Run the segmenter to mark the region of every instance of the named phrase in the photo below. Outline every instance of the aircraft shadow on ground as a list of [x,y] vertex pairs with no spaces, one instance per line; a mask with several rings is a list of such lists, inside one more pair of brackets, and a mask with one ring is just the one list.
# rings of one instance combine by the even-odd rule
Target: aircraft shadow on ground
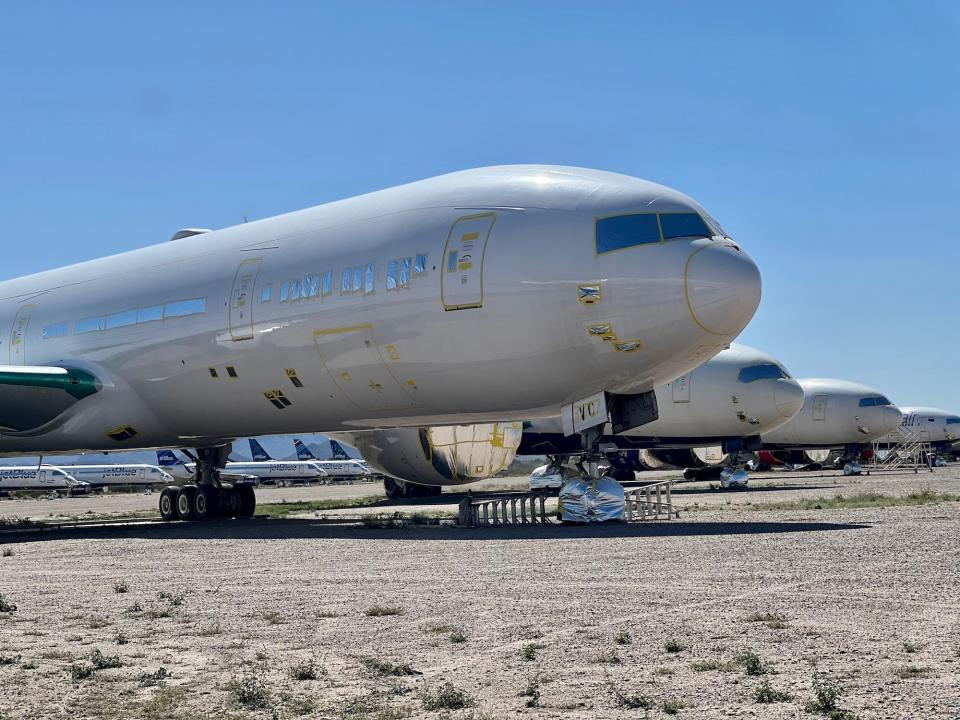
[[671,491],[672,495],[690,495],[695,494],[700,495],[713,492],[728,494],[735,494],[739,496],[760,492],[800,490],[839,490],[840,486],[834,485],[789,484],[764,486],[752,485],[744,489],[734,489],[728,490],[712,489],[708,487],[674,487]]
[[558,524],[539,526],[506,526],[479,528],[462,528],[412,525],[396,528],[374,528],[322,519],[302,518],[265,519],[266,518],[179,523],[143,523],[37,529],[20,527],[0,530],[0,542],[7,544],[72,539],[132,539],[155,540],[215,539],[256,540],[268,539],[287,540],[313,539],[414,541],[423,540],[475,541],[512,539],[517,540],[722,536],[735,535],[753,535],[869,529],[869,524],[801,521],[703,522],[677,520],[669,522],[628,523],[612,523],[584,526],[566,526]]

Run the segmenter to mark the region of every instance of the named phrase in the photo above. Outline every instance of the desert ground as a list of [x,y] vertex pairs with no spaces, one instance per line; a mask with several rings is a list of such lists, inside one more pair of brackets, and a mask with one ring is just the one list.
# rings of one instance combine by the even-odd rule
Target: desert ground
[[[0,500],[0,718],[328,718],[384,720],[395,718],[818,718],[959,718],[960,703],[960,465],[929,472],[845,478],[834,472],[757,474],[746,492],[718,492],[699,482],[674,488],[680,519],[649,524],[462,529],[430,522],[454,512],[460,490],[433,499],[388,504],[377,485],[262,489],[257,492],[265,517],[188,524],[152,522],[157,495],[137,493],[59,500]],[[523,477],[486,482],[480,491],[523,486]]]

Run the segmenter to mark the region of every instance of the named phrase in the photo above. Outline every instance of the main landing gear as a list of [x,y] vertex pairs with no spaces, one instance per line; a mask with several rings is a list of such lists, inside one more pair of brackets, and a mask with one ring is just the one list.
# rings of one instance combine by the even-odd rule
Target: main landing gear
[[383,480],[385,493],[389,499],[395,499],[439,496],[443,489],[439,486],[421,485],[407,482],[385,475]]
[[219,517],[249,517],[253,515],[256,505],[256,497],[252,486],[244,484],[236,485],[221,481],[219,471],[225,465],[230,446],[197,449],[196,469],[193,483],[182,486],[166,486],[159,496],[159,509],[162,520],[203,520]]

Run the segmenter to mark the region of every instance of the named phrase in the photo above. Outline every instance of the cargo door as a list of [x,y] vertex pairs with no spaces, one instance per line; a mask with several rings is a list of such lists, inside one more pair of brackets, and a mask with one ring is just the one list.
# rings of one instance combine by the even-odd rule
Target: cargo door
[[684,375],[674,380],[671,385],[673,403],[686,403],[690,401],[690,375]]
[[496,218],[495,212],[460,217],[451,228],[445,247],[441,277],[441,297],[445,311],[483,307],[483,266],[485,253],[490,234]]
[[413,394],[417,391],[413,380],[401,381],[394,376],[389,365],[395,365],[401,360],[395,347],[389,344],[381,350],[376,341],[371,324],[314,331],[315,343],[320,355],[320,361],[334,383],[346,397],[360,408],[367,410],[395,409],[415,406],[417,402]]
[[813,397],[812,406],[812,419],[815,421],[825,421],[825,417],[827,404],[827,395],[817,395]]
[[14,365],[26,365],[25,345],[27,330],[34,307],[31,303],[20,307],[17,312],[11,330],[9,344],[9,364]]
[[240,263],[236,273],[231,290],[229,313],[229,323],[232,340],[239,341],[253,338],[253,300],[256,281],[262,262],[262,258],[249,258]]

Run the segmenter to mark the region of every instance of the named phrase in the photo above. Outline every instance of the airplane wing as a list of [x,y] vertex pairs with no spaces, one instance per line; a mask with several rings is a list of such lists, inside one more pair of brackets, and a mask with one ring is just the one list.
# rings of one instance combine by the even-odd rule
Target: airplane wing
[[0,365],[0,431],[15,432],[26,432],[40,427],[55,419],[75,403],[99,391],[103,385],[93,374],[77,368],[49,366],[22,366]]

